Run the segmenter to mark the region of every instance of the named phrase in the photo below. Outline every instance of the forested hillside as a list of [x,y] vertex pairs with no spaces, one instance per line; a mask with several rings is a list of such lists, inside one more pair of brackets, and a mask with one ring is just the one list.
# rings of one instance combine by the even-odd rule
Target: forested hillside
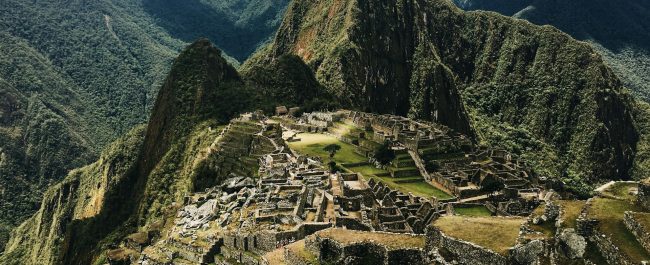
[[457,5],[466,10],[484,10],[495,11],[505,15],[527,20],[535,24],[544,25],[548,24],[556,27],[577,39],[589,42],[603,57],[625,84],[629,88],[637,95],[646,100],[650,99],[650,44],[650,1],[624,0],[620,1],[602,0],[575,0],[571,1],[555,0],[516,0],[512,1],[498,0],[453,0]]
[[157,91],[180,49],[198,37],[208,37],[239,60],[243,60],[275,31],[287,1],[255,0],[203,1],[115,0],[85,1],[42,1],[6,0],[0,6],[0,250],[4,245],[8,230],[21,222],[37,208],[44,188],[61,179],[70,169],[80,167],[95,159],[104,146],[137,125],[146,121]]

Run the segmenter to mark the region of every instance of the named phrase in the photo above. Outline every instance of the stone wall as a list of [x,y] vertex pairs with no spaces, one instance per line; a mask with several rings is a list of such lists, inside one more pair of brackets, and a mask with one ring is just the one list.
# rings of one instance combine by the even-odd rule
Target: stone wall
[[[424,250],[419,248],[412,248],[390,249],[378,242],[372,241],[366,241],[343,244],[333,239],[316,236],[306,238],[305,245],[306,250],[318,254],[319,260],[322,264],[360,264],[383,265],[413,265],[428,264]],[[378,234],[383,232],[374,232]]]
[[354,230],[365,231],[372,231],[372,227],[366,224],[355,218],[343,217],[337,217],[336,220],[336,226],[339,227],[344,227],[348,229]]
[[629,231],[633,233],[636,238],[646,250],[650,252],[650,232],[647,227],[645,227],[639,222],[638,218],[650,218],[650,213],[644,213],[628,212],[630,211],[624,213],[624,222]]
[[438,249],[438,252],[447,260],[453,260],[460,264],[493,265],[504,265],[509,264],[507,258],[495,252],[469,242],[447,236],[438,229],[434,227],[429,227],[426,233],[426,250]]
[[646,210],[650,211],[650,183],[648,180],[644,180],[639,182],[638,188],[637,199],[637,203],[641,206]]
[[[284,252],[285,264],[290,265],[313,265],[309,261],[305,261],[305,259],[298,255],[299,254],[291,251],[290,251],[286,248],[285,247]],[[271,265],[275,265],[273,264],[268,264]]]
[[614,244],[611,239],[607,235],[601,234],[596,234],[588,238],[593,242],[598,250],[599,250],[602,256],[606,259],[609,264],[628,265],[636,264]]

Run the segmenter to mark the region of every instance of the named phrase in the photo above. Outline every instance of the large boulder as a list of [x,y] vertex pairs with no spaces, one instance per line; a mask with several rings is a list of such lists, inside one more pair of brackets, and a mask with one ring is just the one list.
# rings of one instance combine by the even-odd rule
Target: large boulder
[[544,251],[544,243],[540,240],[534,240],[524,244],[520,244],[514,247],[511,253],[511,256],[513,260],[513,263],[518,264],[534,264],[538,258]]
[[571,259],[578,259],[583,258],[586,250],[587,242],[585,238],[577,234],[574,229],[564,229],[557,237],[560,251],[566,256]]

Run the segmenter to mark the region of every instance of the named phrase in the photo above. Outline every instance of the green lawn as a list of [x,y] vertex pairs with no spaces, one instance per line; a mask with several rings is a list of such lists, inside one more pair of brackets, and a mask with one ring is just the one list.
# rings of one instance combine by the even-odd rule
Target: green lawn
[[599,228],[601,232],[607,235],[612,239],[613,243],[636,262],[640,262],[644,260],[649,260],[650,256],[645,249],[641,246],[632,233],[628,230],[623,222],[624,212],[627,211],[640,211],[640,209],[632,203],[624,200],[620,200],[605,198],[595,198],[589,212],[590,217],[600,220],[600,224]]
[[[440,200],[452,199],[454,197],[433,186],[423,180],[418,182],[408,183],[395,183],[395,181],[412,179],[410,178],[401,178],[397,179],[390,177],[379,177],[375,175],[377,174],[387,173],[386,170],[378,169],[370,165],[365,166],[346,168],[353,172],[362,174],[366,179],[373,178],[376,180],[380,180],[389,186],[390,188],[395,189],[407,194],[410,192],[417,196],[426,197],[434,196]],[[420,179],[423,177],[419,176],[413,179]]]
[[[334,159],[339,165],[344,164],[351,163],[368,162],[366,158],[354,152],[355,146],[341,141],[331,135],[312,133],[300,133],[298,136],[302,141],[288,143],[290,148],[302,154],[312,156],[320,157],[325,162],[329,161],[329,153],[322,148],[330,144],[337,144],[341,146],[341,150],[336,153]],[[390,177],[377,177],[376,174],[388,173],[387,171],[376,168],[370,165],[346,168],[353,172],[362,174],[366,179],[373,178],[381,180],[393,189],[399,190],[405,193],[411,192],[417,196],[427,197],[434,196],[439,199],[449,199],[453,197],[429,184],[424,181],[412,183],[395,183],[394,181],[399,179],[394,179]],[[402,178],[398,180],[403,180],[406,178]]]
[[635,196],[631,194],[631,190],[639,188],[637,183],[617,182],[603,191],[603,195],[604,194],[628,200],[634,200]]
[[584,201],[559,200],[559,203],[563,210],[562,221],[562,227],[571,228],[576,228],[576,221],[580,214],[586,202]]
[[484,206],[475,206],[473,207],[455,207],[454,210],[457,215],[475,217],[488,216],[492,216],[492,213]]
[[381,169],[379,169],[371,165],[365,165],[367,166],[350,167],[349,170],[359,173],[365,176],[372,176],[378,174],[384,174],[389,173],[385,170]]
[[477,244],[502,254],[507,255],[509,248],[514,246],[517,242],[521,225],[526,222],[525,218],[482,217],[448,216],[444,216],[432,222],[434,226],[439,228],[442,232],[450,236]]
[[350,144],[345,143],[330,135],[311,133],[301,133],[297,136],[302,140],[295,142],[289,142],[288,144],[290,148],[302,154],[311,156],[320,157],[326,164],[329,160],[329,153],[322,148],[330,144],[337,144],[341,146],[341,150],[338,151],[334,157],[334,161],[339,164],[352,163],[366,162],[368,159],[354,152],[356,147]]

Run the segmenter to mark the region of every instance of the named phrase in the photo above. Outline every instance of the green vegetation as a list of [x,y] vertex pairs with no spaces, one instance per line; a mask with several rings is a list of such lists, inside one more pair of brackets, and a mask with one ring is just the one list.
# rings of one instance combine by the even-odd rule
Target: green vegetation
[[387,171],[375,168],[371,166],[361,166],[359,167],[351,167],[347,169],[353,172],[360,173],[367,180],[373,178],[376,180],[381,181],[393,189],[401,191],[407,194],[410,192],[417,196],[428,197],[433,196],[441,200],[452,199],[454,197],[424,181],[421,176],[409,178],[393,178],[389,176],[376,176],[379,175],[383,175],[388,173]]
[[605,198],[595,198],[589,211],[589,217],[594,218],[600,221],[599,230],[610,237],[614,244],[618,247],[634,261],[639,262],[650,259],[650,255],[636,239],[632,233],[628,230],[623,221],[624,213],[626,211],[640,211],[643,210],[629,201]]
[[562,200],[558,202],[562,209],[562,217],[561,215],[562,221],[561,226],[567,228],[576,228],[576,221],[585,205],[586,201],[574,201]]
[[366,162],[366,158],[356,153],[355,152],[356,147],[350,144],[345,143],[330,135],[311,133],[301,133],[296,137],[300,138],[300,141],[288,143],[289,147],[302,154],[317,157],[324,161],[328,161],[330,158],[330,153],[324,149],[326,146],[334,144],[339,145],[341,148],[333,159],[338,164],[342,164]]
[[[355,152],[356,147],[341,141],[332,136],[323,134],[306,133],[302,133],[297,136],[302,140],[295,142],[288,142],[289,147],[302,154],[321,158],[324,161],[328,161],[330,157],[329,151],[324,150],[325,147],[335,144],[342,148],[336,154],[333,159],[337,164],[352,172],[361,173],[366,179],[373,178],[382,181],[394,189],[407,193],[411,192],[415,195],[425,197],[434,196],[439,199],[449,199],[454,197],[434,187],[430,184],[423,180],[420,175],[414,178],[403,178],[381,177],[376,174],[383,175],[388,173],[386,170],[378,169],[370,165],[364,165],[353,167],[345,167],[345,164],[368,162],[367,158],[360,155]],[[405,180],[410,182],[397,183]]]
[[[168,217],[168,206],[204,183],[219,183],[228,174],[219,174],[205,164],[213,163],[218,154],[209,148],[221,132],[215,129],[241,112],[255,108],[251,103],[255,94],[241,79],[235,69],[221,57],[221,52],[204,39],[188,47],[176,61],[166,83],[161,89],[142,144],[130,144],[128,148],[134,148],[132,152],[117,150],[116,154],[118,161],[132,166],[116,167],[108,164],[104,170],[102,163],[112,162],[101,158],[96,164],[102,167],[101,173],[114,174],[100,179],[107,180],[109,184],[96,184],[101,174],[73,171],[63,183],[49,189],[43,201],[39,212],[21,226],[20,233],[13,236],[4,258],[18,264],[89,264],[98,258],[102,252],[136,230]],[[34,228],[42,224],[55,230],[49,231]],[[61,250],[63,240],[70,240],[65,245],[65,251]],[[59,224],[66,225],[66,230],[58,229]],[[246,167],[243,160],[236,167]],[[214,102],[229,102],[229,104],[214,104]]]
[[336,154],[341,148],[341,146],[337,144],[329,144],[323,148],[323,150],[328,152],[331,159],[333,159]]
[[[0,264],[62,264],[64,257],[60,254],[61,244],[65,239],[65,232],[57,226],[46,225],[40,228],[40,224],[76,219],[74,223],[64,223],[70,225],[86,222],[94,222],[101,215],[109,214],[100,210],[105,209],[112,209],[103,204],[115,197],[125,196],[121,189],[133,182],[129,175],[136,163],[141,150],[145,131],[145,126],[139,126],[111,145],[103,152],[98,161],[85,167],[71,171],[62,182],[52,186],[44,195],[43,204],[37,213],[20,226],[13,232],[4,255],[0,257]],[[86,231],[94,233],[81,235],[74,240],[84,241],[90,237],[100,237],[105,232],[95,231]],[[123,213],[119,211],[111,211],[110,215],[119,215]]]
[[463,216],[474,217],[479,217],[492,216],[492,213],[484,206],[475,206],[471,207],[455,207],[454,210],[455,214]]
[[634,191],[638,188],[638,184],[634,182],[616,182],[601,193],[605,196],[622,199],[622,200],[633,201],[635,198]]
[[360,173],[361,174],[365,176],[369,176],[387,174],[389,173],[385,170],[377,168],[371,165],[363,165],[365,166],[350,167],[346,168],[354,172]]
[[[589,42],[603,57],[625,84],[629,88],[638,96],[647,101],[650,97],[650,78],[647,74],[650,70],[650,33],[644,29],[650,25],[647,19],[650,8],[650,3],[644,1],[626,0],[615,2],[604,0],[577,0],[569,2],[562,1],[541,3],[537,1],[529,0],[516,1],[500,0],[487,1],[483,0],[453,0],[457,5],[465,10],[482,10],[495,11],[505,15],[527,20],[537,25],[552,25],[569,34],[577,39]],[[608,19],[590,19],[595,17],[605,17]]]
[[389,164],[392,161],[396,158],[395,152],[390,148],[390,143],[388,142],[384,142],[376,151],[375,150],[374,157],[380,164],[385,165]]
[[633,113],[635,121],[640,134],[640,139],[636,146],[636,155],[633,167],[633,176],[637,179],[643,179],[650,175],[650,104],[642,101],[637,101]]
[[516,244],[521,225],[527,220],[523,218],[483,217],[444,216],[435,221],[433,225],[449,236],[471,242],[505,255],[508,253],[508,249]]
[[143,9],[156,23],[173,37],[186,42],[191,42],[201,37],[205,37],[218,44],[220,48],[240,62],[245,60],[262,44],[272,38],[283,17],[284,12],[289,0],[209,0],[193,1],[149,0],[147,1],[137,1],[137,6]]

